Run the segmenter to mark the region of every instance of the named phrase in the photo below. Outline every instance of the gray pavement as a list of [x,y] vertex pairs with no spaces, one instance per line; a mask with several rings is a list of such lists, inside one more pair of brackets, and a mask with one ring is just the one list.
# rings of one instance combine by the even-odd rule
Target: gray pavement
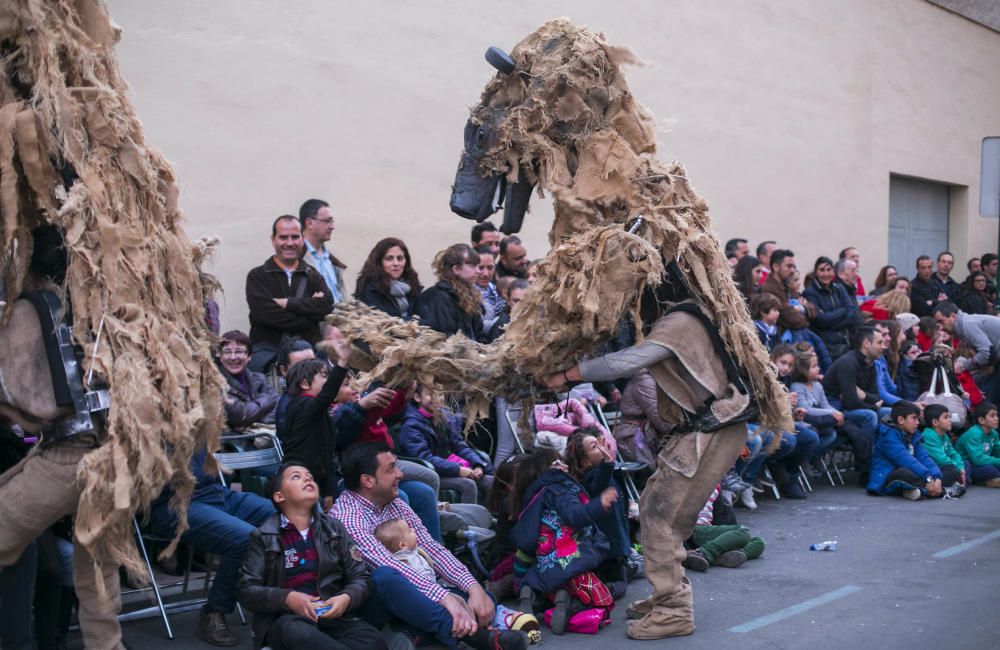
[[[1000,621],[996,615],[1000,567],[1000,490],[975,487],[961,500],[908,502],[902,499],[868,497],[859,488],[818,486],[807,501],[761,499],[757,511],[736,510],[740,521],[767,541],[764,556],[737,569],[714,568],[703,574],[690,573],[694,588],[697,631],[692,636],[659,642],[634,642],[625,637],[624,600],[614,612],[613,623],[595,636],[568,634],[559,638],[546,631],[542,645],[551,649],[591,650],[601,647],[646,647],[662,643],[674,648],[789,648],[816,650],[828,648],[945,648],[971,650],[1000,648]],[[153,649],[210,648],[195,638],[195,612],[171,616],[177,639],[168,642],[157,618],[124,624],[125,642],[132,648]],[[810,543],[834,539],[840,543],[837,552],[810,552]],[[633,581],[627,599],[641,598],[650,592],[647,581]],[[249,648],[250,632],[232,614],[228,620]],[[79,635],[74,636],[70,647],[80,647]]]

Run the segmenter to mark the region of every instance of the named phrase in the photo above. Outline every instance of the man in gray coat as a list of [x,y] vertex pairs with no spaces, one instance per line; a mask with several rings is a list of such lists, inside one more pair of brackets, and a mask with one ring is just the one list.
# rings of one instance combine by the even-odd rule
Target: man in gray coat
[[967,314],[961,311],[953,302],[943,301],[934,307],[933,316],[944,329],[966,342],[974,351],[974,355],[968,359],[957,359],[955,365],[955,372],[960,373],[964,370],[979,371],[980,375],[988,377],[987,397],[995,405],[1000,397],[1000,378],[993,371],[993,367],[1000,358],[1000,318],[990,315]]

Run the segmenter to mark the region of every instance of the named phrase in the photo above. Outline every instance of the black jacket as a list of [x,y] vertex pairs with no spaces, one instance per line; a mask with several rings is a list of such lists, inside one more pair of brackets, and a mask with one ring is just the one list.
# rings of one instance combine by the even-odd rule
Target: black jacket
[[925,282],[919,277],[915,277],[911,282],[911,309],[914,314],[918,316],[931,316],[933,307],[938,303],[938,296],[942,292],[941,287],[933,274],[931,279]]
[[[277,346],[283,334],[297,335],[311,343],[316,343],[320,338],[319,322],[334,309],[330,291],[322,277],[313,269],[301,261],[290,279],[270,257],[264,264],[251,270],[248,274],[246,282],[246,297],[249,308],[250,336],[252,344],[267,343]],[[273,298],[288,298],[287,307],[283,308],[274,302]],[[311,297],[319,291],[324,295],[319,298]]]
[[360,294],[356,296],[358,300],[389,315],[409,320],[418,313],[419,298],[420,294],[413,290],[408,296],[409,305],[406,313],[401,312],[395,300],[372,282],[368,282],[364,286]]
[[476,341],[485,342],[482,319],[480,314],[469,314],[460,309],[458,297],[454,290],[449,283],[443,281],[424,290],[419,301],[420,323],[449,336],[460,332],[470,339]]
[[[290,614],[284,603],[290,589],[284,588],[284,551],[280,537],[280,515],[276,513],[252,533],[241,566],[237,586],[237,598],[241,605],[254,614],[252,624],[254,647],[258,649],[265,643],[268,629],[280,614]],[[312,523],[312,533],[318,556],[317,596],[325,600],[344,593],[350,596],[350,602],[344,615],[357,610],[369,595],[372,587],[368,569],[356,545],[340,521],[317,512]]]
[[325,496],[330,492],[326,487],[330,484],[323,480],[328,473],[336,473],[335,454],[336,431],[328,412],[329,407],[335,400],[341,385],[346,376],[347,370],[339,366],[331,366],[328,377],[319,394],[314,397],[301,394],[290,398],[285,411],[282,429],[278,432],[283,448],[285,462],[296,461],[309,469],[323,490]]
[[[877,388],[874,364],[869,362],[860,351],[855,349],[848,352],[835,361],[825,374],[823,380],[823,387],[828,396],[840,400],[844,411],[863,409],[870,410],[877,410],[875,405],[880,399]],[[857,393],[859,387],[865,394],[864,400],[860,399]]]
[[836,359],[850,349],[850,341],[852,334],[861,323],[863,319],[857,302],[845,291],[843,283],[832,282],[829,288],[823,287],[818,281],[814,281],[804,290],[804,298],[816,307],[816,311],[811,320],[811,328],[824,342],[832,358]]

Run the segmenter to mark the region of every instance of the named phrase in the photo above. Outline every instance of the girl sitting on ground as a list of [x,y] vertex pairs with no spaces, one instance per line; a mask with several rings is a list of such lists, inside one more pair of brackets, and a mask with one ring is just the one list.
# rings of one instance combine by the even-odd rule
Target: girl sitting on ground
[[[610,452],[604,443],[600,432],[591,428],[579,428],[568,437],[565,455],[569,473],[584,486],[591,499],[598,498],[605,489],[615,488],[620,496],[625,494],[614,473],[615,466]],[[621,498],[613,504],[609,510],[598,517],[597,524],[610,542],[609,558],[598,568],[597,573],[613,592],[623,589],[630,577],[629,564],[631,545],[628,520],[627,499]]]
[[593,571],[608,558],[609,540],[599,529],[598,522],[612,507],[619,498],[617,489],[609,486],[595,499],[590,498],[585,488],[569,474],[567,466],[551,448],[538,448],[519,464],[511,497],[510,511],[519,513],[517,522],[511,531],[510,539],[518,550],[514,568],[516,578],[521,584],[521,611],[534,612],[534,595],[538,594],[554,604],[550,624],[554,634],[564,634],[569,616],[588,607],[601,609],[604,620],[609,621],[614,599],[608,588]]

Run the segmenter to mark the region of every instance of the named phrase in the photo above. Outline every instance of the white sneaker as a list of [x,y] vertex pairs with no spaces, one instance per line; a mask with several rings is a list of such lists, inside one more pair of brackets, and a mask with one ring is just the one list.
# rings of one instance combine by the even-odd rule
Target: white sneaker
[[903,491],[902,496],[907,499],[915,501],[920,499],[922,495],[921,490],[917,488],[906,490]]
[[754,498],[752,489],[749,488],[739,493],[739,500],[742,505],[749,510],[753,510],[757,508],[757,505]]

